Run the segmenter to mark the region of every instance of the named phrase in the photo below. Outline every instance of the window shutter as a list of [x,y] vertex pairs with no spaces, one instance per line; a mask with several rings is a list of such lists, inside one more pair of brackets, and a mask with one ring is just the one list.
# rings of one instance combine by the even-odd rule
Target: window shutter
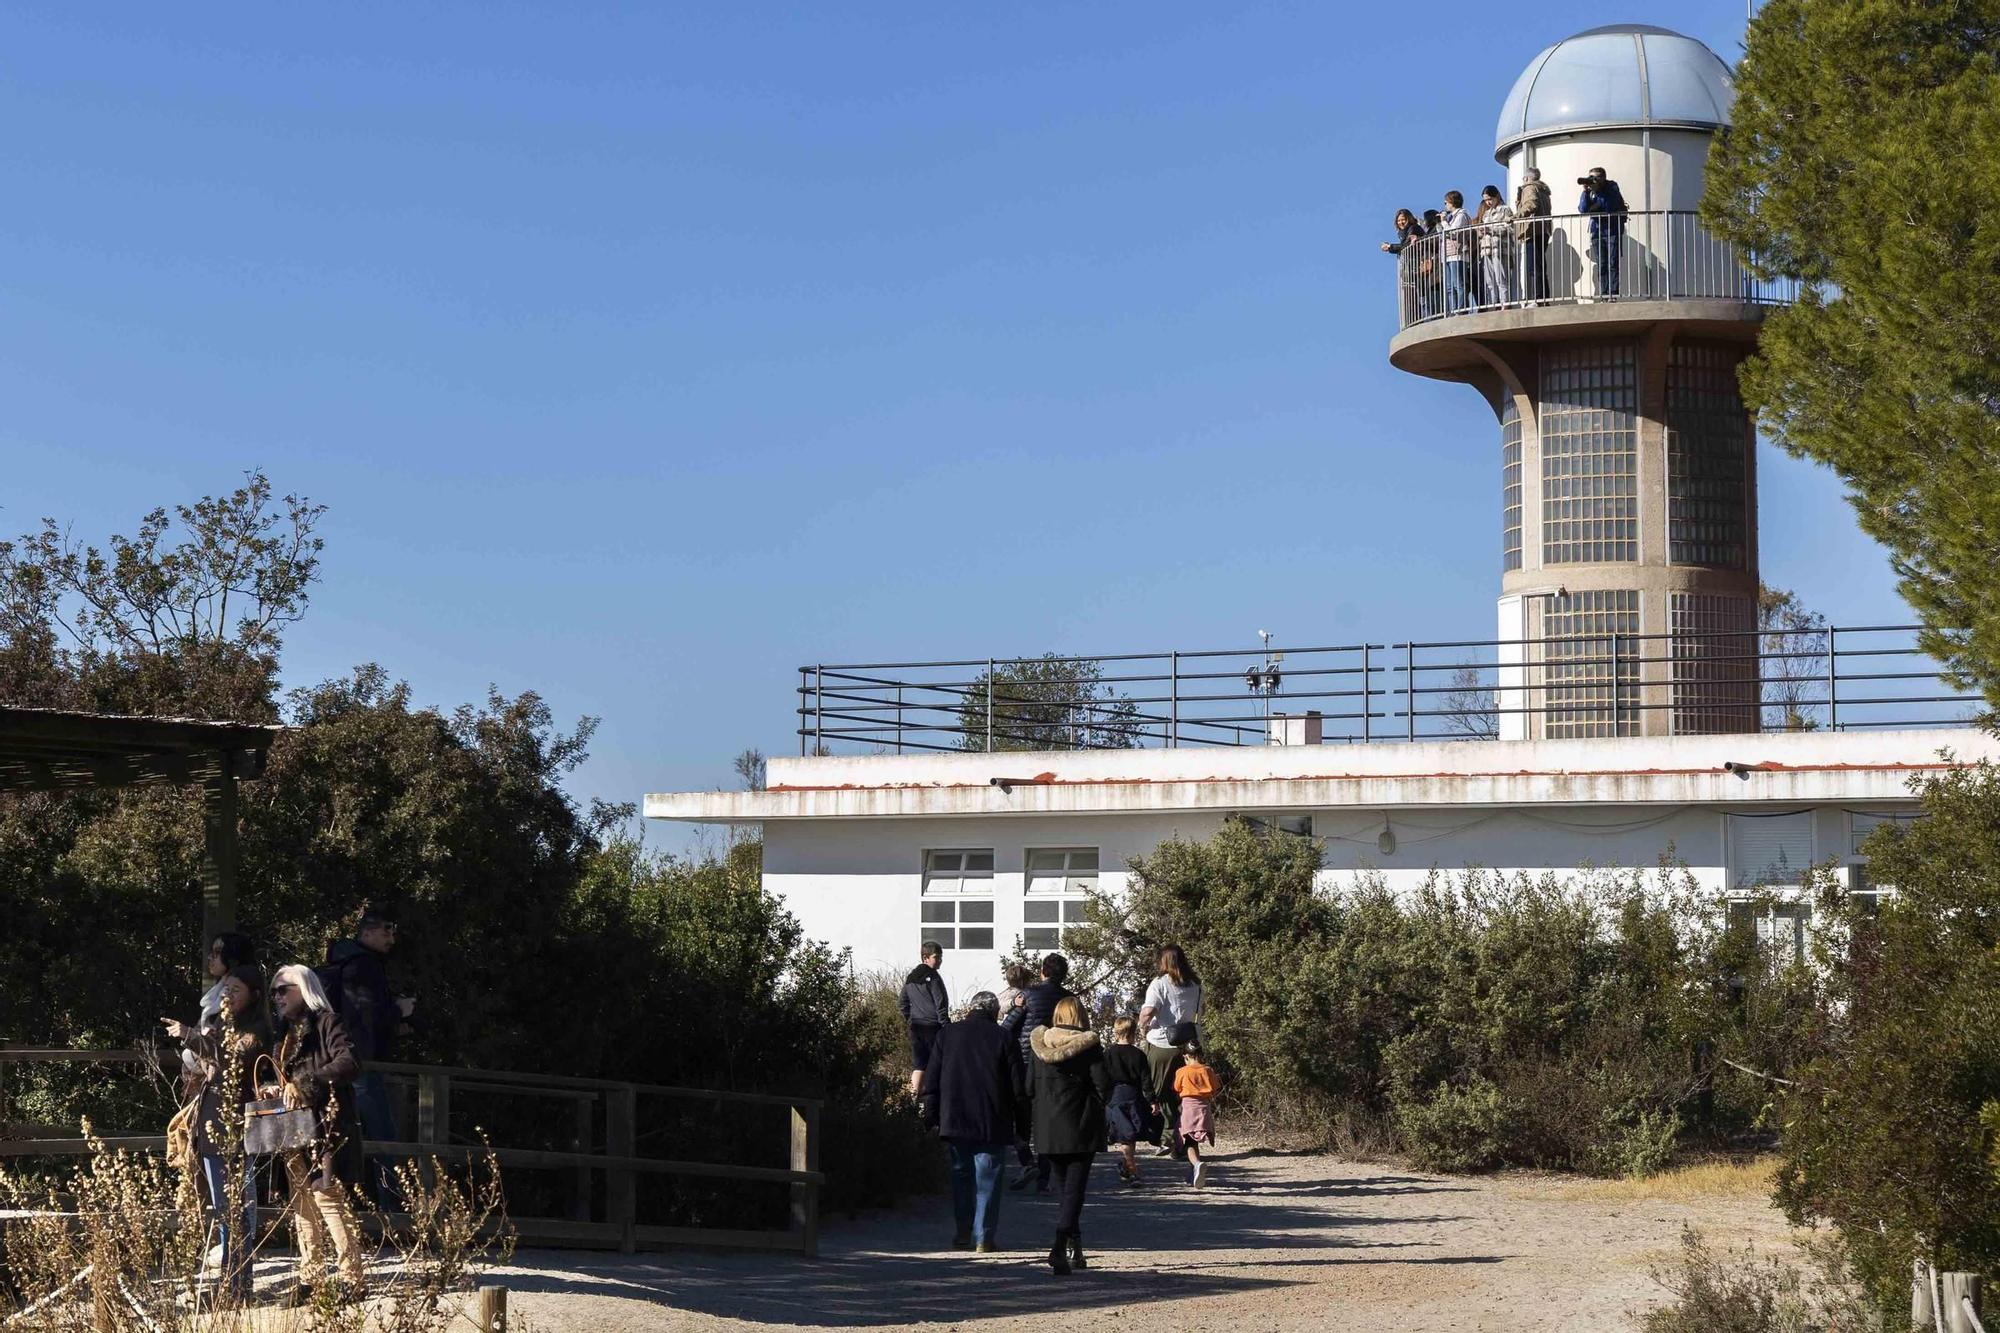
[[1730,878],[1732,888],[1800,885],[1813,859],[1811,812],[1765,817],[1729,816]]

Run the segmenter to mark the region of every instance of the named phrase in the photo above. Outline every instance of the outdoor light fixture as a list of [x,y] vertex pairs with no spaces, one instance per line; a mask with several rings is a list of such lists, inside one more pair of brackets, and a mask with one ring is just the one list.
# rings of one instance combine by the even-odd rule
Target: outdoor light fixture
[[1384,855],[1393,855],[1397,847],[1397,838],[1385,814],[1383,828],[1376,841],[1379,852]]

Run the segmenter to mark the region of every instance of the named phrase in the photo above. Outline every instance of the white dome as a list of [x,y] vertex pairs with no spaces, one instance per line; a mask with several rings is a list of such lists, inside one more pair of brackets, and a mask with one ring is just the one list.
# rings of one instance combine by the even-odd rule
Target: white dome
[[1496,158],[1504,163],[1508,149],[1524,140],[1555,133],[1595,128],[1663,126],[1718,128],[1728,126],[1735,93],[1731,70],[1723,60],[1699,41],[1663,28],[1634,23],[1596,28],[1558,42],[1541,52],[1521,74],[1502,109],[1496,133]]

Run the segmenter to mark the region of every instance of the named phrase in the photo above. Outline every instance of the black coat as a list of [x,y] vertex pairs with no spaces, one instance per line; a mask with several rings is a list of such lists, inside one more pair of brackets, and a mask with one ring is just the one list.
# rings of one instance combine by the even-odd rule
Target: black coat
[[985,1015],[975,1015],[941,1028],[924,1075],[930,1116],[942,1137],[983,1144],[1010,1143],[1015,1138],[1018,1110],[1025,1096],[1024,1072],[1013,1035]]
[[[187,1038],[186,1045],[208,1069],[199,1094],[200,1106],[196,1114],[195,1143],[199,1154],[221,1157],[223,1142],[240,1145],[243,1123],[242,1106],[257,1098],[256,1080],[260,1058],[271,1053],[271,1039],[268,1030],[253,1025],[238,1029],[224,1025],[219,1015],[204,1020],[198,1030]],[[225,1134],[224,1121],[234,1126]],[[262,1072],[268,1082],[268,1065]]]
[[390,987],[383,956],[352,939],[342,939],[330,946],[326,963],[317,970],[323,986],[346,1031],[358,1059],[364,1062],[392,1061],[401,1015]]
[[1020,1049],[1024,1067],[1032,1067],[1030,1036],[1035,1028],[1050,1025],[1053,1021],[1054,1010],[1061,1000],[1073,995],[1057,982],[1045,979],[1028,987],[1024,993],[1024,1005],[1017,1011],[1021,1016],[1018,1026]]
[[1094,1031],[1043,1026],[1033,1029],[1030,1035],[1033,1054],[1033,1141],[1037,1152],[1049,1154],[1093,1154],[1106,1148],[1105,1110],[1111,1091],[1111,1082],[1102,1048]]
[[319,1137],[307,1152],[311,1184],[318,1189],[359,1184],[364,1160],[363,1138],[351,1084],[361,1068],[340,1017],[331,1010],[309,1012],[299,1022],[288,1024],[278,1037],[275,1058],[283,1077],[303,1105],[312,1107],[319,1121]]
[[899,995],[899,1010],[906,1024],[913,1027],[926,1026],[942,1026],[950,1022],[948,996],[940,974],[928,964],[920,963],[908,976]]

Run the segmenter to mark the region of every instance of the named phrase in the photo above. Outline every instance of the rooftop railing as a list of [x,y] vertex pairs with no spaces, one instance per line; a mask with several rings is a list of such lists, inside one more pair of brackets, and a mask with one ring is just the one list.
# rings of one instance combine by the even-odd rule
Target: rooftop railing
[[815,665],[799,668],[799,754],[1063,750],[1695,734],[1971,725],[1983,712],[1979,697],[1957,688],[1917,646],[1917,626],[1822,627],[1399,643]]
[[1758,305],[1785,305],[1798,299],[1799,284],[1791,279],[1760,279],[1745,265],[1737,248],[1706,231],[1693,211],[1644,211],[1619,214],[1574,214],[1437,231],[1406,243],[1398,254],[1399,328],[1484,311],[1616,301],[1726,300]]

